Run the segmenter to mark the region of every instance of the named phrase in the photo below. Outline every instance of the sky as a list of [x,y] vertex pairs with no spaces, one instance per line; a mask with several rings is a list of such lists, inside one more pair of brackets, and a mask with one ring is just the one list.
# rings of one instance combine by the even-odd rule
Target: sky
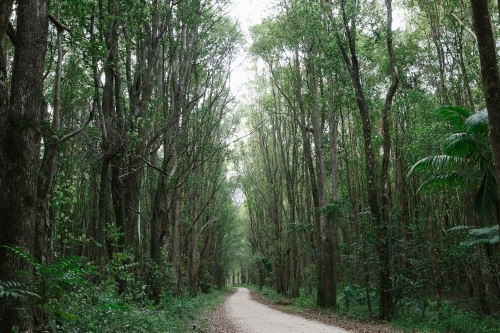
[[[259,24],[270,12],[269,8],[273,1],[269,0],[233,0],[233,4],[230,10],[230,15],[239,22],[245,36],[247,43],[240,52],[233,62],[230,89],[232,93],[236,96],[236,100],[241,101],[245,101],[245,84],[250,81],[252,73],[247,67],[250,63],[247,59],[246,49],[248,48],[251,42],[249,28],[254,25]],[[404,17],[402,9],[395,6],[393,14],[393,29],[404,28]]]
[[233,6],[230,12],[230,15],[239,22],[244,34],[246,38],[246,44],[240,52],[233,63],[232,68],[231,83],[230,88],[233,94],[236,95],[237,100],[243,100],[243,96],[245,91],[245,85],[250,79],[251,72],[247,68],[249,61],[246,61],[246,50],[249,46],[251,42],[249,28],[254,25],[259,24],[266,15],[266,9],[271,3],[271,1],[245,0],[233,0]]

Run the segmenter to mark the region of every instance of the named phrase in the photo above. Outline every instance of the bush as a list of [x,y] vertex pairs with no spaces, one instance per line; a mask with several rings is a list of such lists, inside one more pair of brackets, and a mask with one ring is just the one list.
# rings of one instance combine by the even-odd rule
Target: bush
[[199,317],[202,310],[216,305],[224,298],[224,291],[216,291],[210,294],[202,294],[194,298],[185,295],[176,299],[167,293],[158,307],[151,302],[147,304],[141,302],[127,301],[116,292],[116,287],[113,280],[108,280],[97,286],[89,286],[66,295],[59,300],[51,303],[52,311],[56,314],[50,323],[50,330],[56,332],[143,332],[186,332],[195,319]]
[[439,310],[436,308],[436,304],[431,304],[425,317],[422,316],[422,312],[416,308],[409,311],[404,315],[400,315],[394,319],[393,325],[413,331],[417,330],[422,332],[459,333],[467,333],[471,332],[480,333],[495,333],[500,332],[500,319],[489,316],[482,318],[476,314],[464,311],[457,310],[456,308],[445,302]]

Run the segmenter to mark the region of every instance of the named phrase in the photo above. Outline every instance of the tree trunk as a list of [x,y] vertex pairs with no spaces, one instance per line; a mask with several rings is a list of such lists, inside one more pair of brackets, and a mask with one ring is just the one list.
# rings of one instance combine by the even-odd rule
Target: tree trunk
[[377,245],[377,250],[379,258],[379,311],[381,319],[391,319],[393,307],[392,290],[392,285],[390,273],[390,256],[387,247],[388,243],[387,238],[387,221],[383,220],[378,195],[377,183],[375,177],[375,161],[372,142],[372,130],[370,116],[361,81],[354,34],[356,29],[354,16],[349,23],[349,17],[347,11],[346,0],[342,0],[342,14],[345,34],[347,39],[347,48],[344,44],[339,32],[335,33],[340,46],[343,59],[349,71],[351,79],[355,92],[357,105],[361,116],[364,143],[365,163],[365,169],[367,185],[368,202],[372,218],[376,227],[378,240]]
[[181,270],[180,266],[181,242],[181,220],[180,222],[181,217],[182,201],[181,203],[182,194],[176,192],[176,197],[174,198],[172,216],[172,268],[173,274],[174,286],[173,290],[175,295],[180,295],[181,289]]
[[[489,130],[489,136],[493,154],[493,159],[496,171],[497,189],[500,198],[500,186],[497,185],[500,181],[500,77],[498,67],[496,52],[496,43],[494,38],[488,6],[490,1],[482,0],[471,0],[473,24],[477,38],[480,60],[483,89],[488,112]],[[497,216],[497,223],[500,231],[500,217]]]
[[[308,175],[311,192],[313,200],[313,205],[315,209],[319,209],[320,203],[315,169],[312,157],[312,149],[310,140],[308,136],[308,132],[309,128],[307,127],[305,113],[305,107],[302,95],[300,67],[299,56],[299,51],[296,47],[294,60],[295,66],[295,74],[296,84],[295,89],[300,111],[300,128],[302,136],[304,156],[306,167],[308,171]],[[316,251],[318,255],[316,256],[317,266],[318,288],[317,286],[317,298],[316,302],[318,306],[324,307],[326,303],[325,286],[325,281],[323,277],[323,261],[320,257],[323,252],[321,236],[319,235],[322,224],[320,214],[317,212],[313,213],[316,227],[315,238]]]
[[[308,59],[307,63],[309,82],[309,87],[311,90],[311,109],[312,129],[314,142],[316,161],[317,186],[318,192],[318,204],[317,209],[324,209],[327,205],[326,180],[326,176],[323,147],[323,129],[317,100],[318,96],[318,91],[314,66],[312,59]],[[322,307],[336,307],[336,293],[337,289],[335,271],[335,264],[334,260],[336,255],[332,246],[332,228],[326,223],[334,224],[333,221],[326,221],[331,217],[325,212],[320,213],[316,212],[319,216],[320,226],[319,230],[321,242],[321,251],[319,254],[318,263],[321,262],[321,279],[323,279],[324,291],[324,298],[323,303],[318,305]]]
[[[2,246],[19,246],[33,256],[34,246],[37,201],[37,182],[40,153],[41,129],[41,118],[43,99],[43,76],[48,28],[48,16],[47,2],[42,0],[18,1],[16,13],[17,29],[14,42],[15,52],[12,73],[10,97],[8,90],[9,82],[6,75],[7,62],[2,53],[0,67],[0,244],[0,260],[2,267],[0,274],[0,281],[15,281],[19,270],[32,271],[29,262]],[[0,332],[10,332],[13,326],[18,326],[20,331],[32,332],[34,329],[31,310],[27,302],[16,299],[4,298],[0,305]],[[6,25],[10,18],[12,1],[4,1],[0,7],[0,36],[4,37]]]

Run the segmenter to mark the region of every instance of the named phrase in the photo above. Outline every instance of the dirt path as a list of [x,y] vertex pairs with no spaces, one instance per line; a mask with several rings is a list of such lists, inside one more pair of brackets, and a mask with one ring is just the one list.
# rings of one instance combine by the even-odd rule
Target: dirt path
[[247,288],[238,288],[237,292],[230,296],[225,303],[225,309],[228,317],[237,328],[239,333],[311,333],[315,332],[322,333],[341,333],[350,332],[340,328],[331,326],[314,321],[308,320],[304,318],[287,314],[270,308],[251,299],[250,292]]

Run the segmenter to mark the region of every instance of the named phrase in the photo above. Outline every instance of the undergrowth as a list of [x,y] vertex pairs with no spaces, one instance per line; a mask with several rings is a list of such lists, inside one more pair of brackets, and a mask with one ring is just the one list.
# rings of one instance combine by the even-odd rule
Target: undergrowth
[[192,329],[192,324],[197,323],[203,310],[214,307],[224,299],[225,290],[216,290],[208,294],[204,294],[194,297],[188,295],[175,298],[166,293],[159,305],[155,305],[151,302],[130,300],[117,295],[113,281],[97,286],[91,286],[69,293],[60,299],[51,303],[51,311],[55,314],[49,325],[51,330],[56,332],[185,332]]
[[403,329],[408,332],[435,333],[468,333],[472,332],[479,333],[496,333],[500,332],[500,318],[492,316],[486,316],[482,318],[476,313],[464,310],[454,307],[450,304],[444,303],[439,311],[438,311],[433,303],[423,317],[421,311],[416,308],[411,310],[404,314],[398,314],[393,321],[393,325]]
[[[29,302],[36,309],[37,331],[49,333],[55,332],[74,333],[80,332],[93,333],[161,332],[182,333],[192,330],[192,325],[203,326],[201,319],[203,310],[213,308],[223,300],[228,291],[209,288],[211,292],[193,297],[188,289],[175,298],[168,292],[173,284],[167,262],[160,267],[153,265],[146,269],[151,273],[145,274],[137,269],[138,264],[130,264],[131,256],[125,252],[117,254],[103,269],[99,270],[81,257],[73,256],[60,259],[48,264],[40,263],[21,248],[7,247],[12,251],[29,262],[33,267],[34,273],[19,272],[19,281],[0,281],[0,302],[4,298],[21,298]],[[155,304],[151,299],[151,289],[147,282],[147,276],[155,283],[163,285],[165,291],[159,303]],[[14,326],[13,332],[18,332]]]

